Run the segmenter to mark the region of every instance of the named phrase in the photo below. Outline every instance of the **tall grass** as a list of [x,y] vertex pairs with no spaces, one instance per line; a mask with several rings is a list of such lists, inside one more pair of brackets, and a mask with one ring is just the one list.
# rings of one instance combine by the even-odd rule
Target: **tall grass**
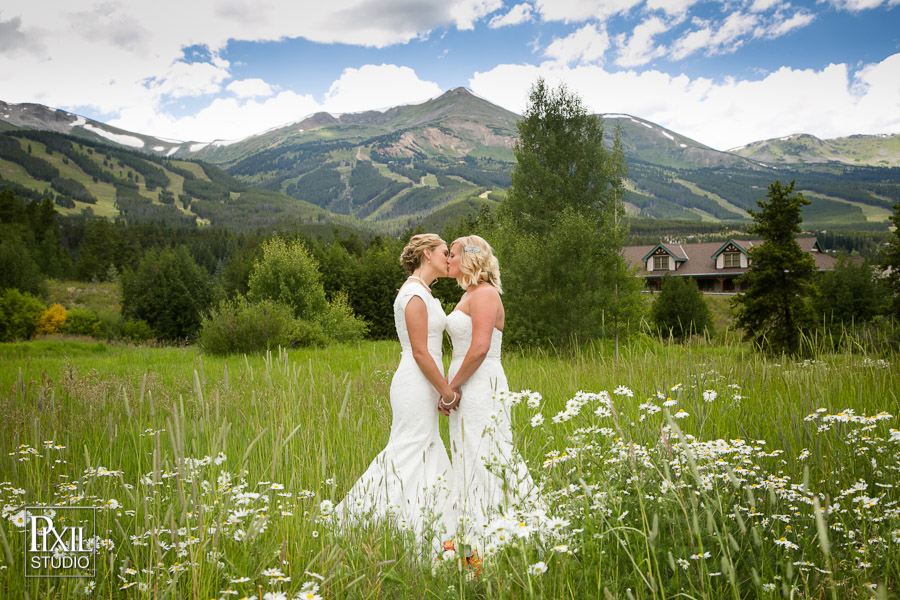
[[[543,486],[549,514],[565,524],[551,536],[532,534],[495,548],[478,576],[453,561],[431,564],[397,531],[376,524],[339,534],[329,525],[326,499],[337,503],[384,445],[390,428],[389,385],[400,347],[392,342],[373,342],[253,356],[207,357],[190,348],[138,348],[74,342],[40,342],[0,345],[0,440],[3,568],[0,572],[0,597],[82,597],[86,585],[96,597],[229,598],[301,591],[329,598],[422,597],[668,598],[887,597],[900,593],[899,436],[896,416],[875,415],[898,410],[898,358],[822,353],[813,361],[769,360],[741,344],[676,346],[643,339],[624,349],[618,360],[602,349],[563,356],[543,352],[507,353],[503,361],[512,388],[537,391],[544,397],[538,409],[521,402],[513,412],[516,444]],[[95,580],[24,580],[24,535],[9,518],[25,504],[100,506],[98,571]],[[531,426],[537,411],[545,417],[544,425]]]

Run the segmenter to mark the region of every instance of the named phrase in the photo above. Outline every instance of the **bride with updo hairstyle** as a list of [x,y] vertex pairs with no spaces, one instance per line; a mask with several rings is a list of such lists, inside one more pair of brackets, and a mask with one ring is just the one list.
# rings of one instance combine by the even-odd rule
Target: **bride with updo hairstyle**
[[[436,234],[420,234],[412,237],[401,253],[400,261],[409,276],[400,288],[393,305],[396,331],[401,345],[401,358],[391,382],[390,397],[392,420],[388,442],[336,508],[336,515],[342,525],[361,519],[386,520],[403,529],[413,529],[423,551],[440,552],[444,543],[456,529],[456,517],[449,504],[451,464],[439,432],[439,410],[446,413],[458,405],[460,394],[451,390],[443,372],[442,343],[446,320],[440,301],[432,296],[430,286],[436,278],[448,276],[448,245]],[[359,404],[360,410],[366,410],[365,401]]]
[[453,470],[453,507],[465,529],[462,535],[472,540],[476,549],[482,549],[491,541],[484,538],[491,530],[489,523],[500,515],[511,515],[516,511],[529,511],[541,505],[539,493],[525,463],[514,449],[508,399],[509,387],[501,361],[502,338],[505,321],[499,265],[491,247],[482,237],[473,235],[459,238],[451,244],[448,276],[456,280],[465,291],[455,308],[447,317],[447,327],[453,346],[452,360],[448,372],[451,389],[464,399],[448,419]]

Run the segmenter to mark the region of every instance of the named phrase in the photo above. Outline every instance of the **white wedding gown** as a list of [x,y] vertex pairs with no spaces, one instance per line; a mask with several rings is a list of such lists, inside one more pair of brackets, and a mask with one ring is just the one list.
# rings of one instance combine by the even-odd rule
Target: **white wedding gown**
[[[450,413],[449,428],[453,471],[454,505],[460,519],[466,539],[478,547],[488,525],[492,519],[513,509],[523,509],[538,503],[538,492],[524,462],[516,452],[513,445],[509,407],[495,397],[497,393],[510,391],[500,359],[502,332],[495,328],[492,333],[490,348],[483,362],[475,372],[461,387],[462,399],[458,409]],[[460,367],[472,341],[472,322],[470,316],[455,309],[447,318],[447,328],[453,344],[452,360],[448,374],[451,382]]]
[[412,529],[423,550],[441,551],[441,541],[452,538],[457,526],[456,516],[450,505],[450,486],[451,464],[439,432],[438,393],[421,371],[413,356],[405,319],[406,305],[416,295],[425,302],[428,317],[427,334],[428,350],[442,374],[442,344],[446,318],[439,300],[432,297],[423,286],[411,281],[401,288],[394,302],[395,324],[402,350],[400,362],[392,380],[390,394],[392,421],[389,439],[386,446],[335,509],[340,524],[357,519],[386,520],[403,529]]

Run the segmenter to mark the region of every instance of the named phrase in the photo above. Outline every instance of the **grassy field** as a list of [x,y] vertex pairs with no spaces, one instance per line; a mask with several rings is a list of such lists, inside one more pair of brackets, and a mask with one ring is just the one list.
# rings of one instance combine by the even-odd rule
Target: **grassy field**
[[[504,362],[512,390],[529,390],[512,409],[516,444],[542,488],[547,512],[511,515],[515,535],[490,547],[478,576],[452,558],[434,561],[403,541],[407,533],[379,525],[341,533],[329,524],[328,501],[337,503],[386,442],[390,426],[389,388],[400,346],[390,341],[228,358],[201,356],[195,348],[148,348],[59,340],[0,345],[0,439],[3,566],[0,570],[0,598],[26,598],[117,597],[182,598],[529,598],[888,598],[900,594],[900,435],[897,415],[900,374],[897,356],[824,355],[803,362],[765,359],[741,344],[676,346],[642,338],[629,344],[619,360],[601,352],[565,356],[507,353]],[[17,525],[23,505],[98,506],[98,571],[93,579],[23,579],[25,530]]]

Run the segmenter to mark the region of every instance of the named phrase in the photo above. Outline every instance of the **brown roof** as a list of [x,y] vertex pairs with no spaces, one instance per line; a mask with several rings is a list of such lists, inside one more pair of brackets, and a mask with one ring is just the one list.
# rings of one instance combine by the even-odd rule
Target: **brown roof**
[[[713,242],[686,244],[669,244],[663,243],[638,246],[628,246],[623,248],[623,255],[631,266],[640,266],[636,276],[648,277],[659,277],[666,273],[682,276],[725,275],[736,275],[744,273],[748,269],[736,267],[717,269],[714,255],[730,242],[745,250],[762,244],[762,240],[730,240],[725,242]],[[647,272],[646,262],[642,262],[647,255],[660,245],[678,259],[686,259],[677,263],[677,270],[663,272],[657,271]],[[795,238],[801,249],[812,253],[818,270],[833,270],[836,259],[822,252],[816,238]]]

